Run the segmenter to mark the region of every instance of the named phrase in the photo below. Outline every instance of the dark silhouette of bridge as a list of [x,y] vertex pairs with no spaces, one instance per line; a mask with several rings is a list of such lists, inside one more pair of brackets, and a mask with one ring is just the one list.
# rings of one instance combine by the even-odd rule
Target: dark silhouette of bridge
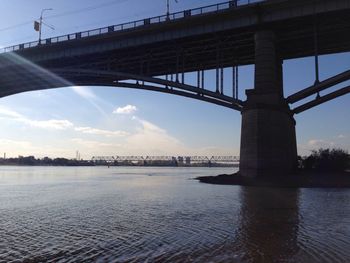
[[[294,115],[350,92],[350,86],[343,87],[321,96],[320,93],[350,79],[350,71],[346,71],[325,80],[319,80],[318,59],[319,55],[350,51],[350,0],[281,0],[247,1],[240,0],[228,2],[157,17],[86,31],[5,48],[0,56],[0,97],[28,91],[80,85],[97,86],[109,86],[149,90],[183,96],[216,104],[242,112],[242,129],[240,163],[240,170],[243,175],[253,176],[278,173],[291,173],[296,166],[297,156]],[[285,98],[283,92],[283,60],[307,56],[315,56],[315,84]],[[245,91],[248,99],[244,102],[238,98],[238,66],[255,64],[255,89]],[[205,72],[213,68],[217,74],[215,87],[207,87],[205,80]],[[187,72],[197,72],[197,85],[186,84],[186,76]],[[225,94],[224,81],[227,77],[232,78],[232,92]],[[232,74],[225,75],[224,68],[232,68]]]
[[214,164],[229,164],[233,165],[239,163],[239,156],[186,156],[137,156],[93,156],[91,160],[93,162],[96,164],[104,164],[111,165],[109,164],[120,165],[129,164],[148,165],[160,164],[169,165],[189,165],[204,164],[210,166]]

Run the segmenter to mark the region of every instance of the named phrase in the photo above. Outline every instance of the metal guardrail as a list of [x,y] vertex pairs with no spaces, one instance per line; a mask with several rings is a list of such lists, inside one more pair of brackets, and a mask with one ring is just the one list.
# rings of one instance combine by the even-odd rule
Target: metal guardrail
[[89,37],[107,34],[115,32],[120,32],[130,30],[155,24],[165,23],[167,22],[205,14],[222,12],[223,11],[234,8],[266,1],[267,0],[232,0],[232,1],[186,10],[174,13],[167,15],[163,15],[130,22],[95,29],[91,30],[74,33],[50,38],[42,39],[39,44],[39,41],[34,41],[11,46],[0,49],[0,53],[11,52],[20,50],[24,49],[33,48],[38,46],[49,45],[61,42],[76,40]]

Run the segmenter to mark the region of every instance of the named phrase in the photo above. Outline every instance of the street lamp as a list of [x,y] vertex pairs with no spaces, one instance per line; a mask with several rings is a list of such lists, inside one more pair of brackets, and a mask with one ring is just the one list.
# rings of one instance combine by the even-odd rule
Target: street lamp
[[[167,14],[166,12],[167,20],[171,19],[170,18],[169,16],[170,14],[170,0],[167,0]],[[178,3],[178,0],[175,0],[176,3]]]
[[[42,9],[41,14],[39,21],[40,22],[35,21],[34,24],[34,29],[37,31],[39,31],[39,44],[41,44],[41,37],[42,31],[43,17],[43,13],[46,11],[50,11],[54,9],[51,8],[44,8],[46,9]],[[51,29],[55,29],[52,26],[48,25],[46,26],[50,27]],[[43,24],[47,25],[45,23]]]

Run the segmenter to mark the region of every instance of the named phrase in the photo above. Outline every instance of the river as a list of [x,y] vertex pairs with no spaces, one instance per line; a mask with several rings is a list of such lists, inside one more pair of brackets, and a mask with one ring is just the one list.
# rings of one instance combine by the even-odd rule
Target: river
[[350,262],[350,189],[299,189],[265,188],[213,185],[200,183],[192,178],[199,176],[233,172],[232,168],[167,168],[131,167],[0,167],[0,262]]

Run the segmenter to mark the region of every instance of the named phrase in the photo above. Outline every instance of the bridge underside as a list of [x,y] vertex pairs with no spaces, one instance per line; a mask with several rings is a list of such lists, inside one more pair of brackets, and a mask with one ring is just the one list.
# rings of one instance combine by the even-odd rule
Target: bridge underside
[[[350,7],[348,1],[342,0],[326,1],[322,0],[310,1],[277,1],[269,1],[206,15],[192,17],[137,29],[81,39],[46,45],[40,47],[15,51],[18,55],[33,62],[46,69],[83,69],[104,70],[146,76],[158,76],[203,70],[214,69],[220,67],[231,67],[235,65],[246,65],[255,63],[255,46],[254,37],[256,30],[267,29],[275,33],[279,56],[282,60],[315,55],[315,33],[317,34],[318,48],[318,54],[329,54],[350,51]],[[0,68],[7,67],[1,70],[11,70],[6,61],[6,54],[1,54],[0,59]]]
[[4,86],[10,86],[16,78],[16,85],[10,89],[0,89],[0,97],[3,97],[24,92],[65,87],[78,86],[101,86],[136,89],[152,91],[182,96],[211,103],[241,111],[243,106],[243,101],[223,94],[223,92],[216,92],[199,87],[165,79],[130,74],[126,73],[97,70],[86,70],[82,69],[74,70],[69,70],[61,69],[48,71],[36,66],[29,65],[8,73],[0,82],[5,83]]

